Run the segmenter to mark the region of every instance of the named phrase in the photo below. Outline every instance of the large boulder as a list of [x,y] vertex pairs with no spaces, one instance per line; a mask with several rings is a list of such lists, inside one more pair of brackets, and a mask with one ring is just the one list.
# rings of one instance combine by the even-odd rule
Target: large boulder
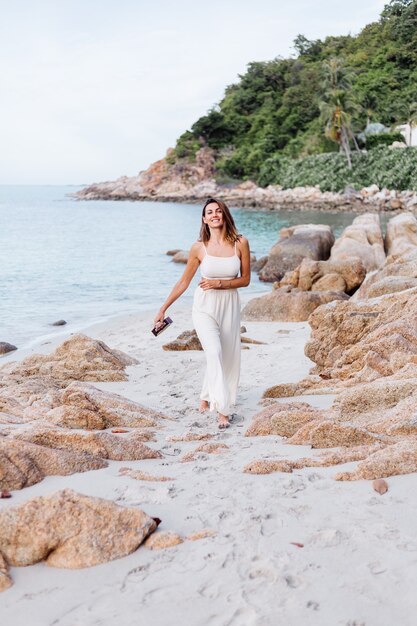
[[417,218],[411,213],[401,213],[388,221],[385,242],[388,255],[399,256],[403,256],[409,252],[415,251],[417,246]]
[[48,565],[63,568],[84,568],[113,560],[131,553],[157,528],[157,522],[138,508],[128,508],[119,506],[110,501],[79,494],[71,490],[67,489],[48,496],[40,496],[15,507],[6,509],[0,512],[0,554],[7,566],[28,566],[44,560]]
[[158,420],[166,418],[163,414],[114,393],[101,390],[87,383],[73,382],[62,390],[50,391],[39,399],[31,402],[22,410],[22,415],[26,421],[41,419],[65,428],[79,428],[91,430],[119,427],[154,427],[158,425]]
[[306,321],[314,310],[323,304],[338,300],[345,300],[349,298],[344,292],[336,292],[322,291],[318,292],[310,291],[304,291],[297,289],[284,288],[274,290],[272,293],[250,300],[244,308],[242,312],[242,319],[250,321],[273,321],[296,322]]
[[337,239],[331,251],[330,260],[336,262],[350,262],[354,256],[361,260],[367,271],[375,270],[381,266],[385,260],[384,244],[379,221],[379,216],[375,214],[367,213],[355,218],[350,226],[345,229],[340,238]]
[[361,260],[356,257],[339,261],[315,261],[307,258],[302,261],[299,267],[292,271],[286,273],[283,278],[276,286],[278,288],[289,286],[297,287],[302,290],[307,291],[339,291],[351,293],[361,285],[366,275],[366,269]]
[[385,264],[378,270],[368,275],[365,281],[353,296],[355,300],[362,299],[405,290],[415,286],[414,282],[417,278],[417,246],[408,245],[404,247],[404,254],[392,255],[388,257]]
[[63,476],[81,472],[89,471],[103,468],[107,466],[107,462],[99,457],[80,451],[56,449],[16,439],[0,437],[0,488],[14,490],[30,486],[39,482],[46,476],[55,475]]
[[0,369],[0,373],[8,373],[15,377],[44,376],[49,376],[59,381],[79,380],[84,381],[122,381],[128,379],[125,370],[126,366],[136,364],[137,360],[120,351],[109,348],[104,342],[92,339],[82,334],[77,334],[72,336],[57,347],[55,351],[47,355],[34,354],[17,363],[6,364]]
[[353,382],[368,382],[380,377],[392,375],[410,362],[417,362],[417,288],[402,292],[391,294],[374,299],[354,302],[333,302],[313,312],[309,320],[312,330],[312,335],[305,348],[305,354],[317,364],[315,372],[327,379],[349,380]]
[[279,241],[273,246],[269,254],[268,260],[261,270],[259,274],[260,279],[267,282],[273,282],[281,279],[287,271],[295,269],[301,262],[305,258],[316,260],[326,260],[329,256],[330,250],[334,242],[334,236],[330,227],[326,225],[306,224],[281,229]]

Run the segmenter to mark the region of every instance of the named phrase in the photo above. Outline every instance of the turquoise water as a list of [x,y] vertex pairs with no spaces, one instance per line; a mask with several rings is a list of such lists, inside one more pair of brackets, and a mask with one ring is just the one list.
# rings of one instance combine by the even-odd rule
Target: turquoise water
[[[66,196],[77,187],[37,186],[0,186],[0,341],[8,341],[20,347],[53,330],[49,324],[62,317],[71,324],[68,329],[114,315],[152,309],[157,310],[184,269],[182,265],[173,264],[165,252],[173,248],[187,249],[198,237],[201,212],[201,206],[173,203],[102,201],[78,202]],[[257,211],[237,208],[232,210],[239,231],[249,238],[252,252],[259,257],[265,255],[276,241],[280,227],[301,223],[331,223],[337,236],[355,215],[289,211]],[[248,291],[254,294],[271,289],[254,275]],[[192,285],[182,298],[191,299]]]

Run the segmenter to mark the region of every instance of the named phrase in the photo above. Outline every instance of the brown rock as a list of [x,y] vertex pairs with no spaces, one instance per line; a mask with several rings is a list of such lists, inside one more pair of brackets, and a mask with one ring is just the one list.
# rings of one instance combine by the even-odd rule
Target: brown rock
[[172,442],[184,442],[195,441],[208,440],[212,439],[214,435],[209,433],[197,433],[187,432],[182,435],[178,436],[172,436],[167,438],[167,441]]
[[1,592],[12,586],[13,583],[9,573],[7,564],[4,558],[0,552],[0,592]]
[[322,291],[343,291],[350,293],[356,289],[364,281],[366,274],[366,268],[360,259],[355,257],[338,260],[316,261],[309,259],[304,259],[299,267],[291,273],[287,273],[279,284],[280,287],[288,283],[303,290]]
[[137,363],[136,360],[117,350],[111,350],[104,342],[92,339],[82,334],[76,334],[65,341],[52,353],[48,355],[32,355],[26,358],[21,362],[14,365],[7,371],[15,376],[49,376],[59,381],[69,381],[73,380],[88,381],[115,381],[128,380],[125,371],[126,366]]
[[295,322],[306,321],[314,310],[323,304],[331,302],[335,300],[344,300],[349,299],[347,295],[341,292],[320,292],[304,291],[297,289],[292,289],[285,288],[276,290],[269,294],[250,300],[241,313],[244,320],[263,321],[287,321]]
[[268,256],[264,256],[253,262],[251,262],[251,271],[258,272],[262,270],[266,264],[268,260]]
[[378,437],[370,433],[363,429],[353,426],[345,424],[337,424],[330,421],[324,421],[313,429],[310,434],[310,442],[313,448],[330,448],[342,446],[351,447],[361,445],[369,445],[379,441]]
[[277,435],[285,437],[291,437],[300,427],[314,419],[318,419],[320,412],[306,403],[275,403],[254,416],[252,423],[246,431],[245,436],[254,436]]
[[360,479],[372,480],[383,477],[412,473],[417,471],[417,440],[407,440],[396,443],[376,452],[360,463],[353,472],[346,472],[340,473],[335,476],[336,480],[362,480]]
[[[133,552],[156,527],[155,521],[140,509],[121,507],[107,500],[85,496],[68,489],[47,496],[36,497],[27,502],[12,508],[8,508],[0,512],[0,552],[10,566],[26,566],[45,560],[48,565],[66,568],[79,568],[88,567],[113,560]],[[22,529],[30,529],[30,532],[22,532]],[[94,541],[92,541],[92,529],[94,529]]]
[[417,219],[412,213],[404,212],[390,219],[387,225],[387,229],[385,241],[387,252],[388,255],[402,256],[415,250],[417,246]]
[[172,256],[176,256],[174,255],[181,251],[181,249],[171,249],[173,250],[168,250],[166,253],[166,255]]
[[417,278],[417,247],[411,247],[405,250],[404,255],[392,255],[388,257],[384,265],[380,267],[377,271],[368,276],[362,285],[354,295],[354,299],[358,300],[370,297],[377,297],[382,294],[397,292],[411,287],[413,279]]
[[0,355],[5,354],[6,354],[12,351],[17,350],[17,347],[7,342],[0,342]]
[[244,473],[259,474],[269,474],[274,472],[278,472],[291,473],[294,467],[291,461],[283,460],[255,460],[246,465],[243,470]]
[[109,433],[83,433],[66,430],[39,427],[28,431],[19,432],[12,437],[15,440],[28,442],[49,448],[85,453],[97,457],[114,460],[139,460],[163,457],[158,451],[153,450],[142,443],[143,433],[133,431],[126,437],[121,438]]
[[119,474],[124,476],[128,476],[133,479],[151,482],[165,482],[175,480],[175,478],[164,476],[155,476],[151,475],[139,470],[134,470],[130,468],[123,467],[119,469]]
[[385,259],[384,245],[379,220],[379,216],[375,214],[367,213],[359,216],[354,219],[352,224],[345,229],[332,248],[330,256],[330,261],[344,261],[356,257],[361,260],[367,271],[375,270],[384,263]]
[[189,251],[187,250],[180,250],[173,255],[172,262],[177,263],[187,264],[189,256]]
[[329,273],[323,276],[314,283],[314,291],[318,291],[347,292],[347,286],[344,278],[340,274],[333,272],[334,273]]
[[[377,281],[373,282],[374,283],[367,288],[367,298],[372,298],[387,294],[398,292],[417,287],[417,278],[409,278],[401,276],[389,276]],[[417,266],[416,271],[417,273]]]
[[163,345],[162,348],[167,351],[171,350],[174,351],[197,350],[202,350],[202,346],[195,330],[187,330],[182,333],[173,341]]
[[281,229],[279,241],[272,247],[267,261],[259,274],[261,280],[269,282],[273,282],[282,278],[286,271],[295,269],[301,262],[304,258],[308,258],[317,260],[322,259],[328,259],[331,247],[334,242],[334,237],[330,227],[326,225],[306,224]]
[[388,486],[387,482],[383,479],[377,479],[373,481],[372,485],[374,490],[381,495],[384,495],[388,490]]
[[194,541],[211,537],[215,536],[217,533],[216,531],[209,529],[205,529],[203,530],[194,532],[190,534],[186,537],[187,540]]
[[181,458],[181,462],[187,462],[195,460],[197,454],[201,452],[209,454],[219,454],[230,448],[226,444],[220,443],[207,443],[199,446],[192,452],[186,454]]
[[78,472],[83,472],[102,468],[107,466],[106,460],[86,453],[55,449],[8,437],[0,439],[0,488],[13,490],[23,488],[40,482],[45,476],[54,475],[68,475]]
[[183,538],[178,534],[174,532],[170,531],[159,531],[154,533],[146,540],[144,545],[149,549],[153,550],[157,550],[169,548],[183,543]]

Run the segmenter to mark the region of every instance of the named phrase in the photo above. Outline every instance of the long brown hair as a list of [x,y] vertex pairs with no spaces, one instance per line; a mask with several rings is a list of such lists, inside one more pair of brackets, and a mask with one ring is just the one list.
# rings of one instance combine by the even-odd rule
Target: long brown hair
[[205,245],[210,239],[210,230],[208,224],[204,223],[203,219],[205,215],[206,208],[209,204],[216,203],[222,211],[223,215],[225,230],[225,239],[232,244],[239,240],[240,235],[239,235],[233,218],[228,207],[223,201],[210,197],[206,201],[203,207],[199,241],[202,241]]

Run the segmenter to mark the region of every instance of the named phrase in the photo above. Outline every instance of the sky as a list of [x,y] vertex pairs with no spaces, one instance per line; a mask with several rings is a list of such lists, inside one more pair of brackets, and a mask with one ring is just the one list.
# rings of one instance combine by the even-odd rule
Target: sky
[[300,32],[309,39],[323,38],[328,35],[356,34],[368,23],[376,20],[387,0],[314,0],[145,0],[0,0],[0,184],[82,184],[114,179],[122,175],[133,176],[164,155],[168,147],[173,147],[177,138],[222,98],[226,86],[237,81],[250,62],[293,55],[292,42]]

